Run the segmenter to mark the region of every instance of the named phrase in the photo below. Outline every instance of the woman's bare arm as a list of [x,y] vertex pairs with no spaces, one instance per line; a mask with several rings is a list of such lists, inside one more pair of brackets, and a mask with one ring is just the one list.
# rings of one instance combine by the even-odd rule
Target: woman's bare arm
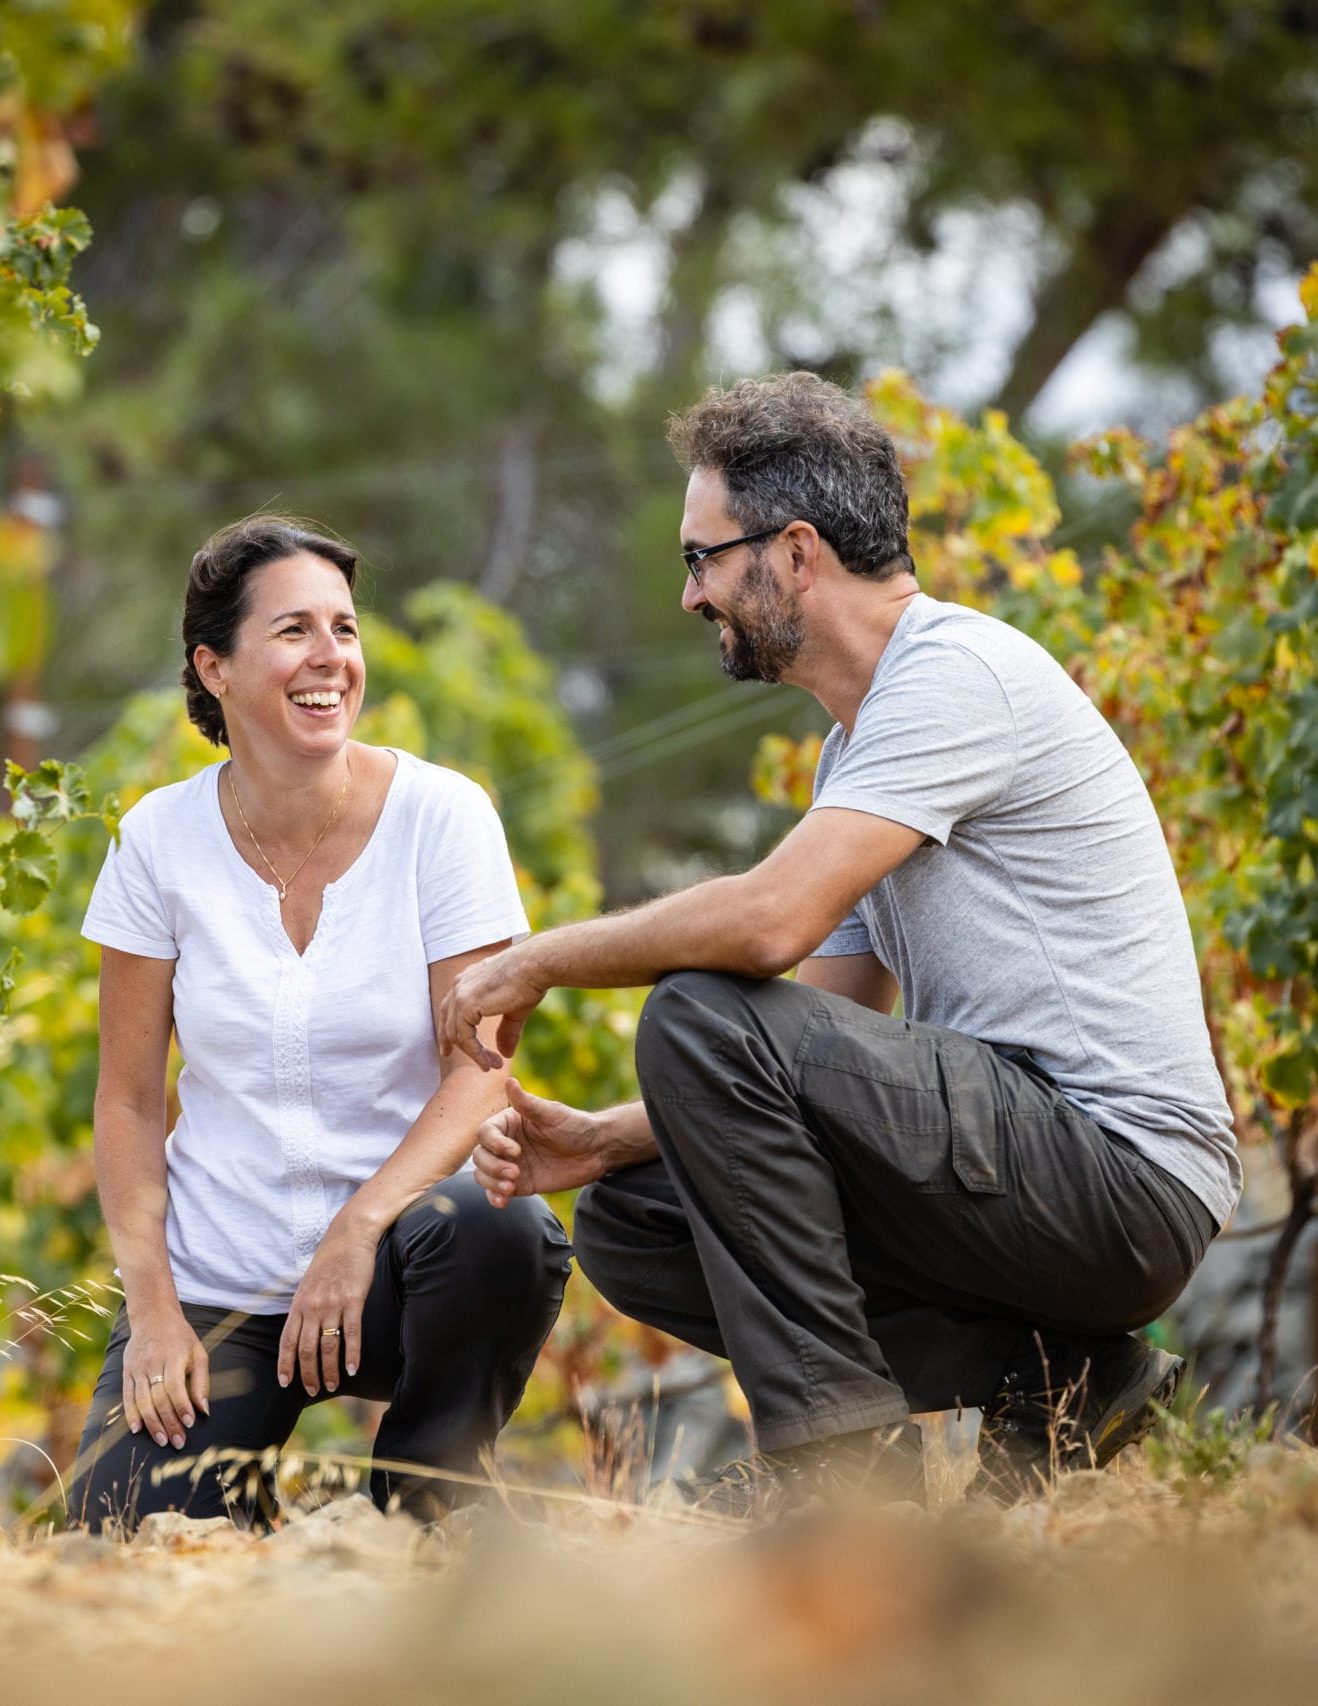
[[94,1112],[96,1176],[102,1208],[122,1280],[130,1319],[154,1309],[179,1307],[165,1245],[166,1169],[166,1065],[172,1025],[172,981],[175,963],[104,948],[100,987],[100,1065]]
[[173,1021],[172,986],[174,963],[108,948],[103,949],[100,994],[100,1065],[94,1113],[96,1174],[102,1209],[122,1281],[131,1334],[124,1361],[124,1415],[133,1433],[144,1425],[160,1445],[169,1440],[180,1449],[195,1418],[193,1406],[208,1407],[207,1355],[183,1316],[170,1269],[166,1245],[166,1066]]

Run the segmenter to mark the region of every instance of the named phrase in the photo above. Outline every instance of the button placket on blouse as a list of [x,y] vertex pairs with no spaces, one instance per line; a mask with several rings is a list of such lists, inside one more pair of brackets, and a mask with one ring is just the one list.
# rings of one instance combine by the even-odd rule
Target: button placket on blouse
[[317,928],[304,954],[299,956],[283,930],[276,893],[271,889],[278,926],[283,939],[273,1017],[275,1074],[281,1151],[289,1186],[295,1254],[300,1270],[309,1263],[329,1224],[328,1204],[317,1151],[317,1132],[312,1083],[309,1027],[315,990],[314,957],[335,898],[327,886]]

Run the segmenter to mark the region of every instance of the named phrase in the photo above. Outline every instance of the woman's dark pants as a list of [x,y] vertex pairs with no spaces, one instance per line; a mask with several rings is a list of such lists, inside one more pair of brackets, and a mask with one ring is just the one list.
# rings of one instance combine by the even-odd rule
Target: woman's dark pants
[[[503,1210],[493,1210],[470,1173],[445,1181],[404,1213],[380,1242],[374,1281],[364,1307],[361,1364],[356,1377],[342,1377],[337,1395],[389,1401],[375,1440],[371,1492],[379,1507],[400,1506],[424,1517],[460,1500],[464,1485],[384,1467],[398,1462],[471,1475],[515,1408],[561,1305],[572,1250],[555,1217],[541,1198],[516,1199]],[[210,1352],[211,1416],[199,1415],[182,1451],[158,1446],[145,1432],[130,1436],[122,1419],[122,1362],[130,1328],[122,1308],[113,1326],[102,1372],[95,1389],[69,1499],[70,1516],[96,1530],[109,1521],[131,1528],[149,1512],[173,1509],[194,1517],[237,1515],[252,1521],[272,1507],[267,1455],[285,1443],[310,1400],[296,1375],[288,1388],[278,1386],[276,1364],[285,1315],[246,1315],[184,1302],[183,1313]]]
[[1009,1357],[1029,1329],[1095,1336],[1120,1335],[1152,1321],[1177,1297],[1217,1229],[1208,1211],[1187,1188],[1071,1106],[1044,1075],[956,1032],[890,1018],[799,984],[684,971],[663,979],[646,1003],[637,1038],[637,1073],[662,1159],[613,1172],[580,1194],[573,1235],[582,1270],[620,1311],[730,1360],[751,1408],[759,1448],[773,1450],[895,1422],[913,1411],[982,1406],[994,1395]]

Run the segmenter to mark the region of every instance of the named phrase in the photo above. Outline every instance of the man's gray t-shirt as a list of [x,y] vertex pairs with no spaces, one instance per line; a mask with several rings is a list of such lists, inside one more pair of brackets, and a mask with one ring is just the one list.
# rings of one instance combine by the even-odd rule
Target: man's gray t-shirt
[[904,611],[879,663],[850,738],[835,725],[820,754],[813,809],[838,806],[887,818],[924,834],[927,842],[874,888],[816,952],[824,956],[872,951],[899,981],[907,1018],[953,1029],[991,1044],[1027,1047],[1070,1102],[1190,1187],[1221,1225],[1237,1201],[1241,1178],[1230,1113],[1210,1046],[1189,925],[1159,822],[1138,771],[1104,718],[1054,659],[1028,637],[979,611],[917,595]]

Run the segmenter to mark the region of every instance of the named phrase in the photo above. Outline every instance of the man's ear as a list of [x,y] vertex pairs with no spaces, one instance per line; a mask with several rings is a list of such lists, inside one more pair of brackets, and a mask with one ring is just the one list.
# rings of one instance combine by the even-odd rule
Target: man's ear
[[193,651],[193,666],[203,687],[215,697],[222,698],[227,690],[227,682],[225,678],[225,660],[206,645],[198,645]]
[[789,547],[795,591],[805,591],[812,585],[819,565],[819,555],[823,542],[816,528],[809,522],[799,519],[792,522],[784,532],[783,536]]

